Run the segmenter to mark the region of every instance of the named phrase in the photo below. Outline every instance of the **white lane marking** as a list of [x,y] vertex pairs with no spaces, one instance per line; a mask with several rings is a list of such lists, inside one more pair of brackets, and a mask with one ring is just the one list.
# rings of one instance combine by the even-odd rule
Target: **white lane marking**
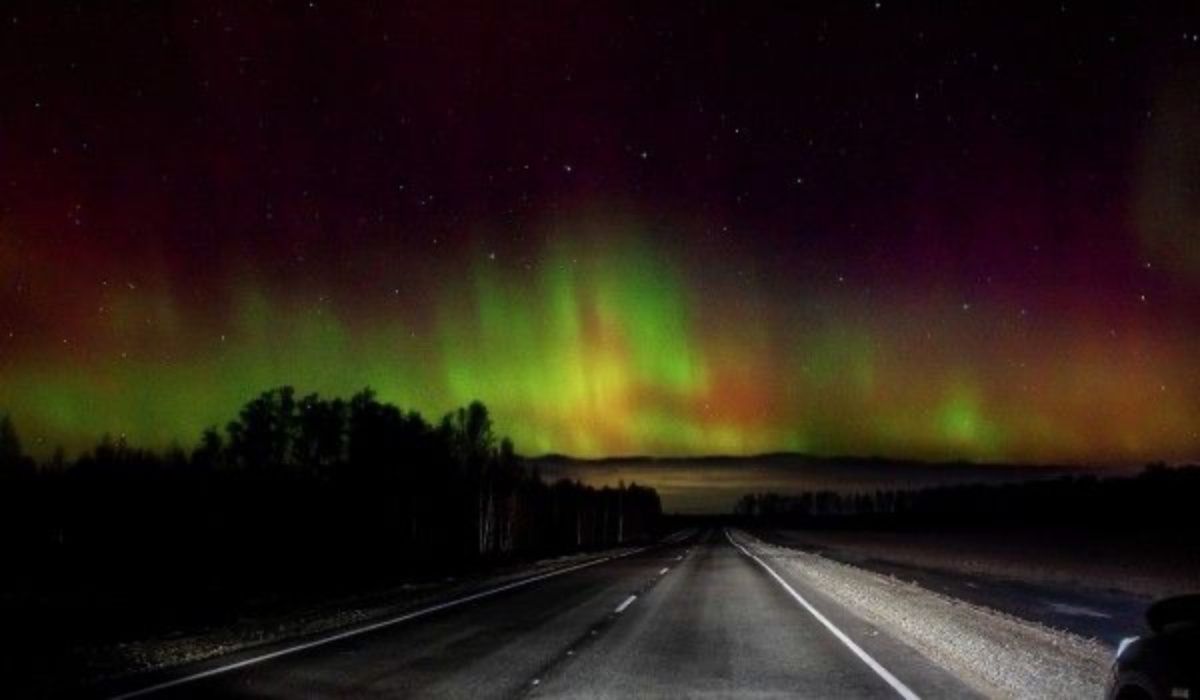
[[660,570],[659,574],[660,576],[664,575],[669,572],[669,567],[665,567]]
[[918,695],[881,665],[815,608],[766,563],[734,540],[727,529],[725,534],[730,543],[768,572],[786,591],[838,639],[896,691],[904,700],[920,700]]
[[676,543],[692,535],[694,531],[689,529],[687,530],[681,530],[671,534],[664,538],[661,543],[665,544]]
[[651,547],[643,547],[633,550],[558,569],[408,613],[363,626],[217,667],[115,696],[111,700],[121,700],[143,696],[287,655],[321,646],[391,626],[433,613],[537,582],[642,552]]
[[1067,615],[1103,619],[1110,619],[1113,615],[1088,607],[1084,606],[1052,601],[1043,601],[1048,607],[1056,612]]
[[637,596],[635,595],[631,595],[626,599],[613,611],[617,614],[621,613],[627,608],[636,600]]

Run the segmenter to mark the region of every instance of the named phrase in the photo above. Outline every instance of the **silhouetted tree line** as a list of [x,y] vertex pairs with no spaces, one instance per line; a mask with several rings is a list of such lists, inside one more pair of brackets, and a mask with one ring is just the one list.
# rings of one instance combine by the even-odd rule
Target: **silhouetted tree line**
[[9,555],[89,561],[96,566],[131,567],[135,572],[158,566],[218,569],[233,577],[259,575],[271,569],[321,580],[371,568],[390,571],[434,572],[455,570],[497,560],[611,546],[652,537],[658,528],[662,508],[655,490],[634,485],[598,489],[566,480],[550,485],[526,468],[508,439],[497,436],[485,405],[477,402],[448,414],[435,426],[418,414],[380,401],[367,389],[348,400],[296,395],[290,386],[268,391],[246,404],[224,430],[207,429],[192,452],[176,448],[161,453],[139,449],[109,437],[71,463],[59,455],[40,466],[25,456],[9,418],[0,418],[0,536]]
[[815,528],[857,528],[1046,527],[1133,530],[1161,530],[1179,535],[1194,532],[1194,511],[1200,500],[1200,467],[1170,467],[1156,463],[1136,475],[1101,478],[1089,474],[1013,483],[950,485],[911,489],[844,492],[825,490],[786,495],[775,493],[747,494],[735,506],[735,515],[744,521],[766,527]]

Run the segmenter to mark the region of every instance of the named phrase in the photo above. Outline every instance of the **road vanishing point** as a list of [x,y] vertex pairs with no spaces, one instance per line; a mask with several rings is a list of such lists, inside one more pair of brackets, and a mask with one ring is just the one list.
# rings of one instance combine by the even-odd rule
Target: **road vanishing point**
[[756,697],[871,698],[971,697],[977,694],[950,673],[787,573],[743,548],[725,530],[711,529],[670,538],[658,545],[598,557],[326,635],[283,642],[169,672],[113,693],[109,697],[368,698],[661,697]]

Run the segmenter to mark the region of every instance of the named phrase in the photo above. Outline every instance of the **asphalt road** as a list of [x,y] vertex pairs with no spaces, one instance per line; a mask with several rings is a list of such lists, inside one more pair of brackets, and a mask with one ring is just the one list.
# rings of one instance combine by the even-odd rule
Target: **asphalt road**
[[734,546],[720,530],[710,530],[685,540],[545,578],[408,619],[332,641],[313,640],[219,660],[181,672],[148,697],[422,697],[479,699],[498,697],[685,697],[689,696],[890,697],[969,697],[972,691],[948,673],[826,599],[820,591],[806,590],[775,567],[776,574]]

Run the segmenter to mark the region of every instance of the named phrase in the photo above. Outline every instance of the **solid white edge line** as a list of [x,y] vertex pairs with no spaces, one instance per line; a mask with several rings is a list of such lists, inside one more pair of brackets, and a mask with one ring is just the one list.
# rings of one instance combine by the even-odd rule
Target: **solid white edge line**
[[112,700],[121,700],[143,696],[287,655],[321,646],[391,626],[436,612],[527,585],[536,582],[642,552],[655,544],[622,553],[608,556],[548,572],[415,611],[313,640],[210,669],[136,690],[113,696]]
[[730,543],[768,572],[787,592],[848,648],[874,671],[902,697],[906,700],[920,700],[919,696],[860,647],[797,592],[777,573],[761,559],[734,540],[728,529],[725,529],[725,534]]
[[637,596],[635,595],[631,595],[626,599],[613,611],[617,614],[621,613],[627,608],[636,600]]

